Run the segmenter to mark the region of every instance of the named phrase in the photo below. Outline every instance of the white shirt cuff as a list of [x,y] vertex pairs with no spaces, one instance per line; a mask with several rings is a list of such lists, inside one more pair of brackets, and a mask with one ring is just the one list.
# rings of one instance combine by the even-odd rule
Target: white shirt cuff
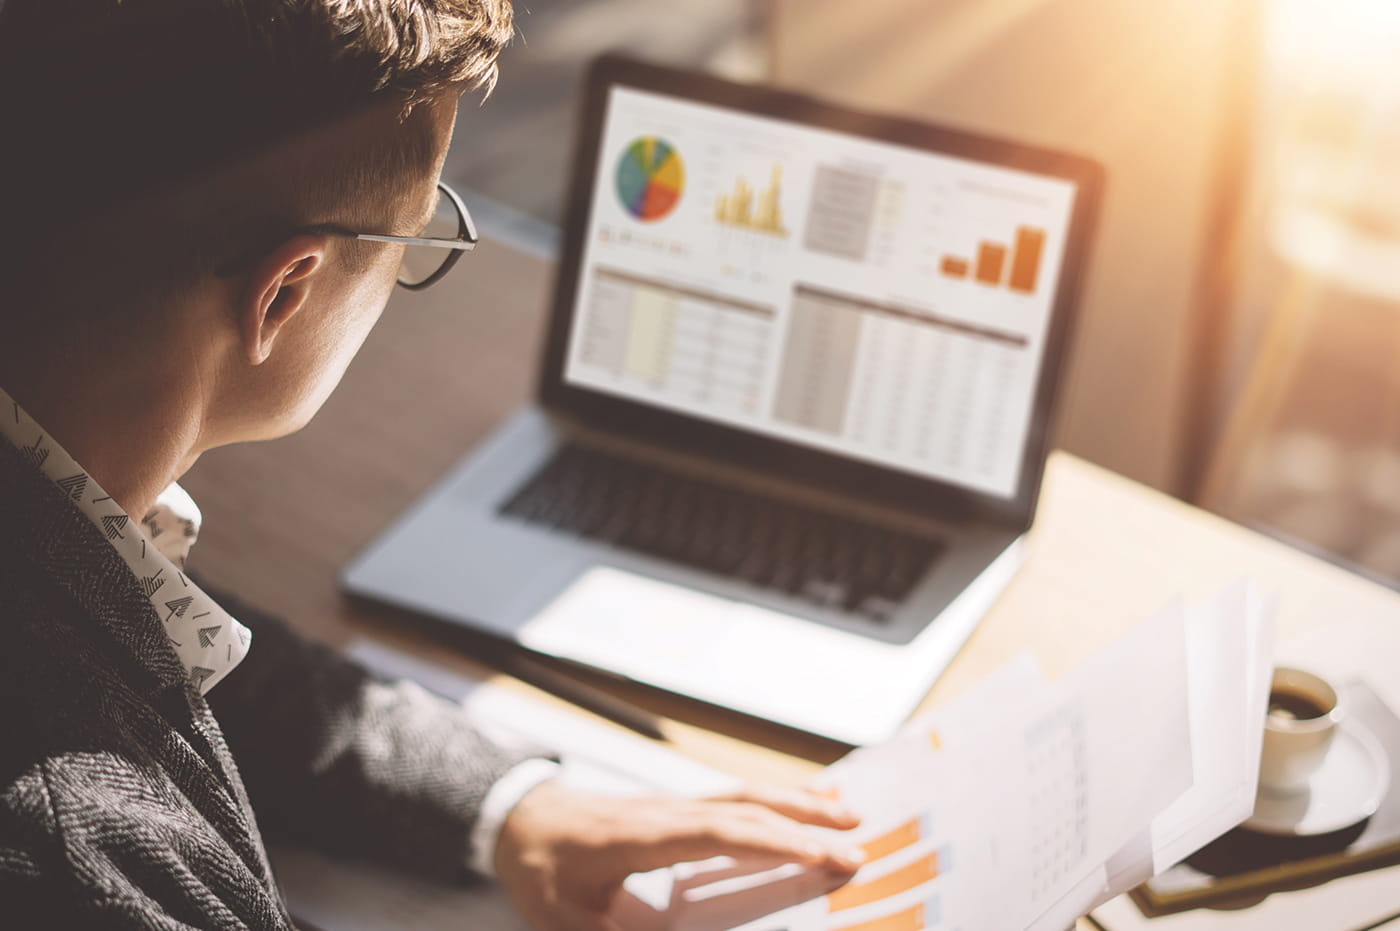
[[537,786],[559,774],[561,767],[554,761],[536,758],[519,763],[493,784],[483,800],[476,822],[471,832],[470,843],[472,852],[469,867],[482,876],[495,878],[494,860],[500,833],[508,816],[521,799]]

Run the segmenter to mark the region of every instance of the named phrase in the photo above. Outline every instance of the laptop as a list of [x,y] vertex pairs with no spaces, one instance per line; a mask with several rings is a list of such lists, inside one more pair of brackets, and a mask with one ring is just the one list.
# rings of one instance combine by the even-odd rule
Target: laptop
[[881,741],[908,716],[1017,570],[1043,473],[1051,418],[1101,182],[1099,167],[1082,158],[608,55],[587,75],[552,315],[536,401],[508,421],[349,565],[343,578],[349,591],[517,642],[528,648],[848,744]]

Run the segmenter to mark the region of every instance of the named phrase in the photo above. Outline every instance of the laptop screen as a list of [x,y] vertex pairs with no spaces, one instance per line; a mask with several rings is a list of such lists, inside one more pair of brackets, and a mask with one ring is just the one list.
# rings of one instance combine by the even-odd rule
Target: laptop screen
[[1015,497],[1077,189],[1071,181],[616,85],[610,90],[562,378],[566,383],[1003,498]]

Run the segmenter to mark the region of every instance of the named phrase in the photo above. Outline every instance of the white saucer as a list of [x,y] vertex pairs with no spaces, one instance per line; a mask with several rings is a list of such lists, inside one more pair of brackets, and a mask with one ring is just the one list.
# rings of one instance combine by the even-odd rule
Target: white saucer
[[1375,813],[1389,787],[1390,767],[1385,750],[1376,738],[1364,727],[1344,721],[1339,727],[1325,760],[1303,791],[1285,795],[1271,794],[1261,788],[1252,814],[1242,826],[1257,832],[1286,836],[1307,836],[1331,833],[1354,825]]

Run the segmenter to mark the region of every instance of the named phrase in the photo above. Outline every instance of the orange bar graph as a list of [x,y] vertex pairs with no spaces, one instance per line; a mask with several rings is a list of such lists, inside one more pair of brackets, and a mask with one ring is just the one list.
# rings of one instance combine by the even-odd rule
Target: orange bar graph
[[977,281],[986,284],[995,285],[1000,283],[1007,250],[1005,246],[988,242],[982,242],[979,246],[975,276]]
[[1033,294],[1037,286],[1046,238],[1044,230],[1028,226],[1019,226],[1016,231],[1013,247],[1009,249],[1005,244],[989,241],[979,242],[975,266],[964,258],[952,255],[943,256],[940,263],[940,271],[943,276],[958,279],[971,277],[980,283],[992,286],[1005,285],[1008,289],[1021,294]]
[[1022,226],[1017,229],[1008,286],[1011,290],[1029,294],[1035,290],[1039,272],[1039,267],[1045,241],[1045,232],[1034,228]]
[[861,848],[869,862],[877,860],[910,846],[929,835],[930,831],[930,817],[926,814],[899,825],[884,834],[867,841]]
[[827,895],[828,911],[834,912],[876,902],[909,890],[938,876],[938,854],[934,852],[880,877],[858,885],[847,885]]
[[923,931],[940,921],[936,900],[930,900],[905,910],[878,918],[839,928],[834,931]]

